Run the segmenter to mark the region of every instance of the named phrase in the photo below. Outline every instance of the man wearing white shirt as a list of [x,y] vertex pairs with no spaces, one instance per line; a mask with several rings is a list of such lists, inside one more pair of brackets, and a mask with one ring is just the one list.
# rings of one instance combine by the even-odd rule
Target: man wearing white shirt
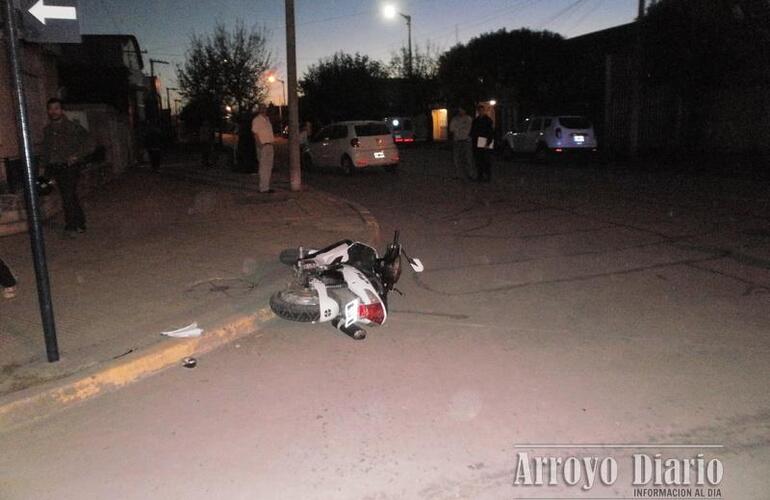
[[265,105],[259,104],[257,116],[252,120],[252,132],[254,136],[258,152],[259,172],[259,191],[262,193],[271,193],[275,192],[270,188],[270,183],[274,159],[274,137],[272,125],[266,114],[267,109]]

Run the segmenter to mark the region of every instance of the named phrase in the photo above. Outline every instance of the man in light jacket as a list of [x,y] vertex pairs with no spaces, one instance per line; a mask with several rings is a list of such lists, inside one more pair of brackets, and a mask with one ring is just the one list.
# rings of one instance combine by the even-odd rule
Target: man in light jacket
[[260,104],[258,108],[258,112],[252,123],[252,132],[254,136],[258,154],[259,172],[259,192],[264,193],[272,193],[275,191],[270,188],[270,184],[274,158],[274,135],[272,125],[266,113],[267,109],[266,105]]
[[472,179],[476,177],[474,172],[472,147],[470,134],[472,123],[472,118],[468,115],[463,107],[459,107],[457,113],[452,119],[449,126],[449,130],[452,136],[453,152],[453,156],[455,171],[454,177],[459,179],[463,176],[468,179]]

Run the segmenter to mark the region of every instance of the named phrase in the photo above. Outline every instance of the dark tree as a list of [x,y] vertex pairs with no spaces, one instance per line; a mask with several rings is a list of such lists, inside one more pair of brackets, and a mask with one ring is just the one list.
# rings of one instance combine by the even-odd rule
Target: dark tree
[[263,78],[271,63],[271,55],[267,45],[267,36],[264,29],[253,28],[248,30],[239,21],[231,32],[224,25],[218,24],[212,34],[204,36],[193,35],[184,64],[176,69],[182,94],[197,108],[209,109],[213,106],[217,108],[220,115],[225,106],[230,106],[235,112],[248,111],[257,103],[262,101],[267,93]]
[[452,103],[471,103],[493,98],[504,98],[521,103],[523,108],[533,111],[558,107],[564,99],[569,80],[566,76],[566,43],[560,35],[547,31],[534,31],[527,29],[508,31],[504,29],[499,31],[481,35],[464,44],[457,45],[441,56],[439,61],[438,78],[445,98]]
[[341,52],[322,60],[308,69],[300,83],[303,100],[303,114],[318,122],[327,123],[332,121],[352,119],[381,119],[384,115],[386,107],[381,89],[387,73],[382,64],[358,53],[352,55]]
[[701,88],[729,87],[739,85],[767,83],[770,79],[770,4],[762,0],[663,0],[650,7],[644,20],[642,37],[644,48],[645,70],[651,83],[673,83],[684,95]]
[[[436,46],[428,43],[424,50],[418,45],[414,46],[412,61],[412,78],[423,80],[431,80],[435,78],[437,74],[439,65],[439,59],[441,52]],[[398,51],[392,53],[387,68],[389,75],[393,78],[408,78],[408,49],[403,47]]]

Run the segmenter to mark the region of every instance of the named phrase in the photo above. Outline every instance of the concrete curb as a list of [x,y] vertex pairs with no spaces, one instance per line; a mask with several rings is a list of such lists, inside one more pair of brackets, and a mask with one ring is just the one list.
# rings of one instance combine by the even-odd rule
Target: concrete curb
[[47,417],[70,406],[125,386],[174,365],[179,365],[184,358],[198,356],[216,349],[246,335],[256,332],[266,323],[275,317],[267,306],[253,314],[231,318],[212,330],[208,330],[200,337],[188,339],[166,339],[147,348],[130,354],[117,360],[106,362],[95,368],[37,387],[27,389],[0,399],[0,430],[5,431],[29,422]]
[[[166,339],[140,351],[134,352],[122,358],[103,363],[96,367],[37,387],[32,387],[0,398],[0,432],[4,432],[36,420],[40,420],[74,405],[130,384],[175,365],[179,365],[184,358],[197,356],[214,350],[242,337],[255,332],[275,317],[269,307],[265,307],[250,315],[241,315],[229,318],[213,329],[205,332],[201,337],[190,339]],[[344,203],[358,213],[371,235],[370,242],[377,245],[380,239],[380,225],[369,210],[355,203],[324,193],[330,200]]]

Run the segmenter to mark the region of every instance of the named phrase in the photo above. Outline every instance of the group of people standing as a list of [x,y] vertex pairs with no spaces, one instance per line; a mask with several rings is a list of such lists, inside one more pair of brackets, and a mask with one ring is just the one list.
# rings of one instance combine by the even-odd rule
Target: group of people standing
[[450,123],[449,130],[452,138],[453,148],[453,159],[455,170],[455,177],[482,182],[491,182],[491,152],[494,146],[494,123],[488,114],[485,106],[479,104],[475,118],[471,118],[464,108],[460,107]]

